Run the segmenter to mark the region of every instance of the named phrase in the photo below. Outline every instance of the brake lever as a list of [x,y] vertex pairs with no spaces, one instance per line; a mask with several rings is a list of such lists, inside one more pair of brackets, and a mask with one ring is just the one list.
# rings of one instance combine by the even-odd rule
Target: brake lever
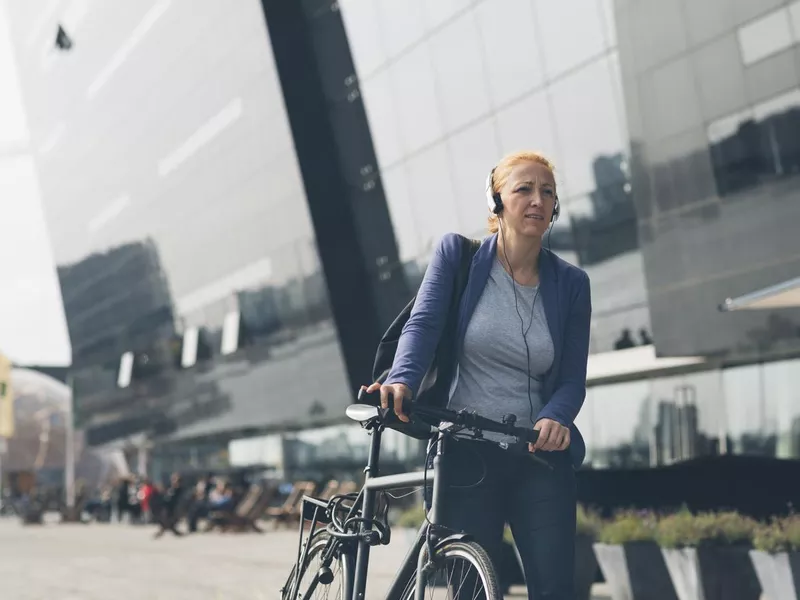
[[[470,430],[472,429],[464,425],[447,421],[442,421],[437,429],[440,433],[447,433],[453,436],[457,436],[461,432],[466,430]],[[469,435],[465,437],[472,439],[481,439],[473,435]]]
[[554,467],[547,461],[534,453],[531,453],[528,449],[528,443],[517,440],[517,442],[512,444],[512,443],[503,442],[499,444],[501,448],[514,452],[528,456],[531,461],[539,464],[545,467],[551,471],[554,471]]

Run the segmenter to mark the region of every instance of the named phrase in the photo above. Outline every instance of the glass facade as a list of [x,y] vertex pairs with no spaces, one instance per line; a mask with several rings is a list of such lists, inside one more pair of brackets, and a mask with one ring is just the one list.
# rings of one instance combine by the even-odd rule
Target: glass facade
[[8,18],[5,1],[0,3],[0,137],[0,259],[2,279],[0,304],[0,351],[17,365],[63,368],[70,364],[70,345],[59,286],[52,258],[51,246],[42,213],[41,191],[38,184],[34,154],[19,77],[19,67],[15,59],[15,49],[11,38],[12,24]]
[[[37,169],[62,292],[71,342],[77,421],[94,445],[142,432],[167,439],[327,422],[341,417],[351,395],[292,136],[261,4],[255,0],[235,3],[158,1],[110,6],[101,3],[47,15],[37,5],[15,0],[8,4],[21,81],[37,157]],[[56,22],[61,22],[75,43],[69,53],[54,48]],[[309,392],[305,374],[311,364],[326,389]]]
[[[587,441],[589,467],[643,467],[729,452],[798,458],[797,379],[800,348],[800,310],[719,313],[722,300],[795,276],[800,270],[800,178],[800,0],[334,0],[210,2],[156,0],[113,7],[77,2],[45,12],[22,0],[7,1],[31,141],[70,334],[78,422],[96,445],[143,432],[169,447],[170,464],[208,465],[250,460],[297,471],[361,460],[366,442],[357,426],[341,424],[355,385],[366,383],[378,335],[418,287],[436,240],[450,230],[480,238],[486,233],[485,177],[500,157],[514,150],[540,150],[555,162],[562,213],[544,243],[588,272],[593,285],[592,353],[653,344],[659,356],[705,355],[716,361],[703,371],[591,387],[578,421]],[[388,456],[399,465],[419,459],[419,446],[391,442]],[[52,45],[59,22],[75,42],[70,52]]]
[[703,370],[589,387],[584,407],[576,420],[584,436],[587,446],[586,468],[638,468],[663,466],[695,458],[732,454],[800,460],[800,392],[795,384],[800,373],[800,360],[794,359],[720,369],[710,366]]
[[498,159],[507,152],[525,149],[541,150],[556,163],[562,214],[547,241],[555,251],[586,269],[592,280],[594,312],[591,350],[606,351],[626,343],[625,329],[634,345],[651,339],[644,270],[631,191],[628,141],[613,4],[602,0],[499,0],[438,2],[379,0],[344,0],[340,3],[402,259],[412,287],[418,284],[433,246],[441,235],[451,230],[478,237],[486,234],[485,178]]
[[739,360],[800,351],[800,310],[760,311],[726,314],[716,311],[724,299],[784,281],[800,273],[800,237],[796,236],[800,207],[800,59],[799,2],[714,0],[706,2],[615,2],[619,54],[632,159],[633,193],[647,278],[647,292],[657,348],[662,355],[722,355]]

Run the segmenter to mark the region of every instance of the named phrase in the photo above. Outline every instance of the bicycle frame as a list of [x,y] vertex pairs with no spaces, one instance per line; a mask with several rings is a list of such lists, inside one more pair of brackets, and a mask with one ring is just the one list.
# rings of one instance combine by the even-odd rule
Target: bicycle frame
[[[370,531],[378,533],[368,525],[375,517],[376,500],[379,492],[421,486],[431,481],[431,477],[423,471],[381,476],[379,472],[380,446],[383,427],[378,425],[373,428],[368,460],[365,470],[365,482],[357,500],[350,509],[348,517],[354,516],[360,504],[362,521],[359,530],[360,537],[355,554],[355,569],[351,568],[351,561],[344,559],[342,573],[345,600],[364,600],[365,596],[371,544],[367,538]],[[443,491],[446,487],[442,465],[442,460],[448,440],[446,434],[440,432],[435,440],[436,452],[433,461],[433,490],[428,522],[423,523],[412,546],[404,558],[386,597],[390,600],[398,598],[416,571],[424,569],[426,565],[420,562],[421,551],[426,541],[434,544],[440,541],[436,531],[430,529],[438,527]],[[309,544],[300,549],[298,567],[304,562]],[[301,538],[305,519],[302,517],[300,526]],[[331,544],[344,544],[339,540],[333,538]],[[312,525],[312,532],[317,520],[316,511]],[[312,585],[316,588],[318,574]],[[299,591],[296,587],[294,593],[295,599]],[[418,584],[423,578],[417,577]],[[323,505],[311,502],[319,507]],[[457,535],[461,539],[467,536]]]

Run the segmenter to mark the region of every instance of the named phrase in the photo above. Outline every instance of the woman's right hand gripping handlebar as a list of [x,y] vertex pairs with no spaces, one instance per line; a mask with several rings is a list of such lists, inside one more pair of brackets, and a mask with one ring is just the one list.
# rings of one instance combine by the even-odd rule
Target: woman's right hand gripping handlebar
[[362,389],[369,393],[380,392],[380,401],[381,407],[385,409],[390,407],[390,403],[393,404],[395,414],[402,422],[409,423],[409,418],[403,411],[403,399],[411,400],[412,396],[411,390],[404,383],[393,383],[383,384],[376,382],[367,387],[362,385]]

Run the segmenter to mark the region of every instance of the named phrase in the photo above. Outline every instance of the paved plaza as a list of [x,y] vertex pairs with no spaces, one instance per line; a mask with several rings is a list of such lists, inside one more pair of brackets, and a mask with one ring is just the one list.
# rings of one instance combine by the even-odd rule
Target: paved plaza
[[[110,524],[62,524],[50,522],[40,526],[22,526],[17,518],[1,518],[0,526],[0,597],[4,600],[193,600],[275,600],[296,554],[296,531],[268,531],[263,534],[236,534],[202,533],[178,538],[168,533],[159,539],[153,539],[154,527]],[[368,599],[380,600],[405,552],[407,543],[402,535],[397,535],[389,546],[376,548],[372,555]],[[514,590],[513,598],[525,598],[525,594]]]

